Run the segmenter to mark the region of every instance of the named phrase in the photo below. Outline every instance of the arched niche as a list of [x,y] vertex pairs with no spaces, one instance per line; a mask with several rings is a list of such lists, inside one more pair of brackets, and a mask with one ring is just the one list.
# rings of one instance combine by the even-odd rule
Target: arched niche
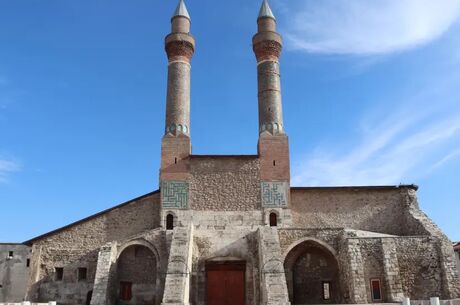
[[116,304],[127,305],[147,305],[158,304],[159,299],[158,286],[158,256],[155,248],[146,242],[140,241],[133,241],[125,245],[119,249],[116,267],[116,279],[114,293],[114,300],[116,300]]
[[322,304],[339,303],[341,298],[340,295],[339,267],[335,251],[325,243],[321,241],[313,239],[304,239],[296,243],[289,248],[285,257],[284,265],[291,304]]

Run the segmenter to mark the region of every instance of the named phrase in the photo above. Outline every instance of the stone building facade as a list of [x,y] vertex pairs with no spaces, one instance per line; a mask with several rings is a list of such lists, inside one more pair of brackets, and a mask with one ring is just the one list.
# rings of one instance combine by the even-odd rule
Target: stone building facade
[[460,274],[460,242],[458,242],[454,244],[454,248],[457,264],[457,266],[459,274]]
[[182,0],[172,18],[172,30],[165,40],[165,47],[168,58],[168,78],[165,131],[161,148],[160,189],[24,243],[32,248],[26,299],[39,302],[54,300],[60,304],[195,305],[266,305],[397,302],[403,298],[424,299],[434,296],[448,299],[460,297],[460,286],[452,244],[436,225],[419,209],[415,185],[343,187],[291,187],[288,139],[283,121],[279,61],[282,48],[282,38],[276,31],[276,20],[266,0],[264,0],[257,20],[258,30],[253,39],[253,49],[257,63],[259,118],[259,140],[256,155],[193,155],[191,149],[190,126],[190,69],[196,41],[190,32],[190,17]]
[[27,284],[28,276],[29,278],[31,248],[23,244],[5,243],[0,243],[0,302],[19,302],[23,300],[26,293]]

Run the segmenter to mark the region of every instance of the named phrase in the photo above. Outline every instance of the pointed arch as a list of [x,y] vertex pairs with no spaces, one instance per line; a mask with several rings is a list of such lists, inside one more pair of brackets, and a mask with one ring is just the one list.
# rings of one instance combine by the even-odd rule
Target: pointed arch
[[339,264],[336,251],[329,245],[323,241],[313,238],[308,237],[297,241],[290,246],[286,251],[284,257],[284,265],[291,304],[306,304],[339,303],[341,298],[341,290],[339,276]]

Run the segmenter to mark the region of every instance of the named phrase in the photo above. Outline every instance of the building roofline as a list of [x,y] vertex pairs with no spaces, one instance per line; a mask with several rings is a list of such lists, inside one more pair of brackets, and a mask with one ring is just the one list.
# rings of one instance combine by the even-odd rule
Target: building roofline
[[24,243],[12,242],[11,243],[7,242],[0,242],[0,246],[6,245],[17,246],[24,245],[22,246],[26,245]]
[[291,190],[345,190],[384,190],[395,189],[408,188],[417,191],[419,187],[417,185],[413,184],[402,184],[400,185],[388,185],[366,186],[324,186],[302,187],[291,187]]
[[117,205],[87,217],[54,230],[31,239],[23,242],[22,244],[29,246],[31,246],[37,241],[67,229],[74,226],[88,221],[92,219],[96,218],[113,210],[123,207],[132,203],[136,201],[141,200],[147,197],[155,194],[160,192],[160,190],[156,190],[152,192],[151,192],[130,200]]
[[257,158],[260,156],[256,155],[190,155],[190,158]]

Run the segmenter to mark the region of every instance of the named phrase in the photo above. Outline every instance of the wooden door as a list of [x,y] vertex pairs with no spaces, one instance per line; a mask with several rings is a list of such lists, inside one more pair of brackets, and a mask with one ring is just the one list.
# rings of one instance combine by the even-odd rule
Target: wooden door
[[215,263],[207,265],[207,305],[245,305],[245,263],[240,262],[236,263],[221,263],[217,264]]

